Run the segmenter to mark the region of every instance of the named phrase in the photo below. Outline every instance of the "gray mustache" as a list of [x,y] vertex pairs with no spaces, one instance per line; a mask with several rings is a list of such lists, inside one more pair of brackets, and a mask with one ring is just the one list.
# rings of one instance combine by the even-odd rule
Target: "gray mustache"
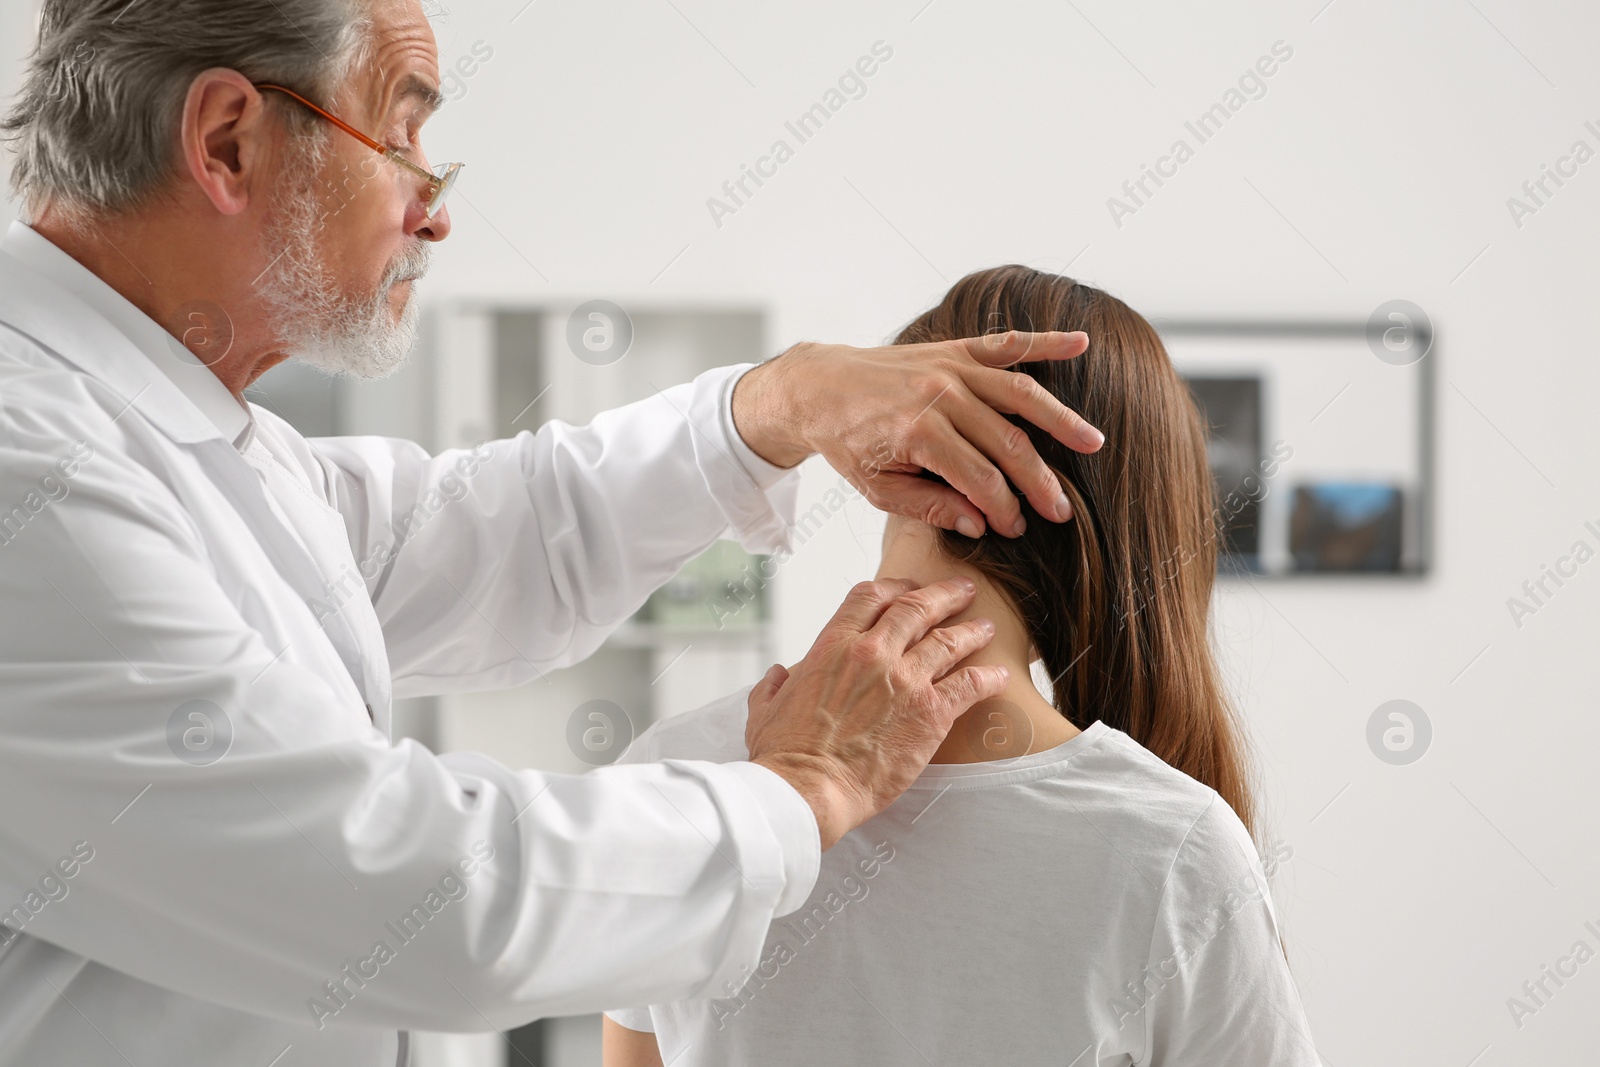
[[385,287],[392,286],[404,281],[420,279],[426,275],[431,267],[432,249],[424,243],[415,248],[407,251],[400,255],[386,273],[385,280]]

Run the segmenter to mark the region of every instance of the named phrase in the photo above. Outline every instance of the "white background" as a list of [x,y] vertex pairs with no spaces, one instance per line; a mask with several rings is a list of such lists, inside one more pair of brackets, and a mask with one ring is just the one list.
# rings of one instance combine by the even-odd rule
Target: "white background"
[[[1600,118],[1599,10],[1572,0],[1362,0],[1202,3],[1138,0],[814,0],[752,4],[726,0],[490,0],[460,4],[438,31],[447,64],[484,41],[495,54],[429,128],[429,156],[470,163],[428,298],[535,300],[558,295],[765,306],[773,352],[801,338],[870,344],[888,336],[969,270],[1011,260],[1076,274],[1155,316],[1356,318],[1397,297],[1421,304],[1438,328],[1439,483],[1435,570],[1429,579],[1227,583],[1218,596],[1216,635],[1266,777],[1270,838],[1294,849],[1274,882],[1294,967],[1326,1063],[1452,1066],[1581,1062],[1600,1001],[1600,963],[1589,963],[1519,1030],[1505,1002],[1581,938],[1600,948],[1582,923],[1599,919],[1594,635],[1600,632],[1600,562],[1587,566],[1518,629],[1505,603],[1597,521],[1595,307],[1600,161],[1589,163],[1518,229],[1505,201],[1580,138],[1600,148],[1583,121]],[[815,537],[778,580],[779,655],[796,659],[839,598],[875,565],[876,519],[857,504]],[[895,56],[744,208],[717,228],[705,204],[880,39]],[[1135,215],[1115,226],[1105,201],[1158,155],[1278,40],[1294,58]],[[1431,751],[1410,767],[1380,763],[1364,740],[1368,715],[1395,697],[1419,703],[1435,726]],[[14,86],[32,23],[28,0],[0,0],[0,90]],[[809,471],[808,493],[834,481],[824,469]]]

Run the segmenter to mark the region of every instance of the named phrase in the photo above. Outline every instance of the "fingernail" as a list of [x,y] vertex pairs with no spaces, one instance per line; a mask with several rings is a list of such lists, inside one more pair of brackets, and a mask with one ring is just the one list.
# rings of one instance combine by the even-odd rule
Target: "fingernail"
[[972,592],[976,591],[977,586],[975,581],[971,578],[967,576],[960,576],[958,579],[959,586],[966,592]]
[[1071,503],[1064,491],[1059,491],[1055,503],[1055,509],[1058,520],[1065,522],[1072,518],[1073,512]]
[[987,636],[993,636],[996,630],[995,625],[991,620],[984,618],[979,621],[979,629],[981,633]]
[[976,522],[969,517],[963,516],[956,521],[956,528],[958,532],[967,537],[975,539],[981,536],[981,530]]
[[1079,440],[1094,449],[1101,447],[1105,441],[1105,435],[1093,426],[1084,426],[1079,433]]
[[1027,526],[1025,518],[1019,517],[1013,528],[1014,536],[1020,537],[1025,533]]

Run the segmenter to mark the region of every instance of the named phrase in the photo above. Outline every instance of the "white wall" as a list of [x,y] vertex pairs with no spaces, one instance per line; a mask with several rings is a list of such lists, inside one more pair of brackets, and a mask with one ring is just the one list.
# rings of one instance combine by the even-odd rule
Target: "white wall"
[[[1228,585],[1219,597],[1217,634],[1268,777],[1272,834],[1295,850],[1275,884],[1294,963],[1320,1049],[1329,1064],[1491,1065],[1573,1061],[1600,1002],[1600,965],[1586,966],[1519,1030],[1505,1001],[1581,939],[1600,948],[1600,864],[1596,857],[1596,634],[1600,625],[1600,565],[1586,567],[1519,629],[1505,602],[1600,518],[1591,460],[1600,442],[1595,420],[1600,161],[1589,164],[1519,229],[1505,201],[1580,138],[1600,148],[1592,45],[1600,26],[1594,6],[1554,0],[1299,0],[1273,3],[915,0],[739,3],[734,0],[496,0],[461,6],[439,32],[447,62],[484,41],[495,53],[430,132],[430,154],[469,162],[433,297],[648,294],[653,301],[750,300],[771,308],[774,350],[802,337],[866,343],[885,337],[969,269],[1010,260],[1074,272],[1153,314],[1358,318],[1397,296],[1424,306],[1439,329],[1440,476],[1436,571],[1428,581]],[[845,589],[873,567],[875,518],[856,507],[807,545],[781,578],[782,655],[793,660]],[[1105,203],[1279,39],[1295,50],[1269,84],[1138,213],[1115,226]],[[848,105],[734,216],[715,226],[704,203],[881,38],[895,54]],[[1413,766],[1389,767],[1367,750],[1364,728],[1374,707],[1399,696],[1419,703],[1434,721],[1433,750]],[[14,63],[20,0],[0,0],[0,38]]]

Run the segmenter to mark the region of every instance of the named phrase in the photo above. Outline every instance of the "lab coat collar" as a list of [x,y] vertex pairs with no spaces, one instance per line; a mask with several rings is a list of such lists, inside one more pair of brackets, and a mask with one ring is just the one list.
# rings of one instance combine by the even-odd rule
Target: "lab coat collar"
[[168,332],[76,260],[20,220],[0,240],[0,318],[88,374],[107,383],[176,442],[190,444],[221,437],[243,452],[252,441],[256,425],[248,407],[235,397],[214,373]]

